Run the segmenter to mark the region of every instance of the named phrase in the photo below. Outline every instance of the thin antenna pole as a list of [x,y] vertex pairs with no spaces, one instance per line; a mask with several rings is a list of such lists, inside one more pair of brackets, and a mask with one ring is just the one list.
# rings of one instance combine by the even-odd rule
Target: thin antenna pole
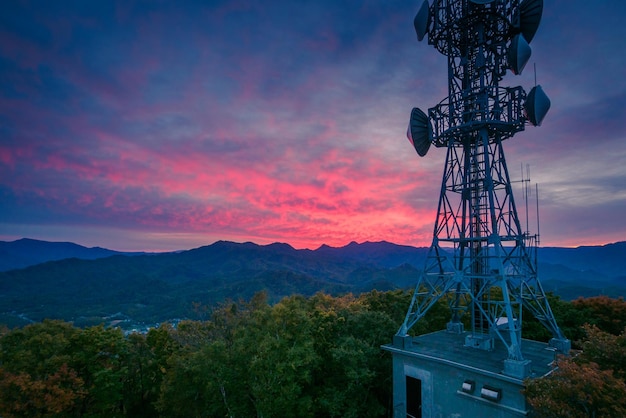
[[524,200],[525,210],[526,226],[524,234],[528,240],[530,235],[529,222],[529,190],[528,185],[530,181],[530,177],[529,166],[527,163],[526,168],[526,177],[524,171],[523,163],[520,163],[521,172],[522,176],[522,192]]
[[537,76],[536,63],[533,63],[534,69],[534,84],[536,88],[537,85]]
[[536,208],[537,228],[537,248],[539,247],[540,243],[540,231],[539,212],[539,206],[538,189],[538,185],[536,182]]
[[526,232],[527,230],[529,237],[530,235],[530,222],[528,222],[528,203],[529,197],[530,195],[528,186],[530,185],[530,164],[526,164]]
[[[525,202],[526,200],[526,196],[525,183],[524,172],[523,163],[520,162],[521,181],[522,191],[522,196],[524,200]],[[528,230],[528,226],[526,223],[525,228],[524,235],[526,235],[526,231]]]

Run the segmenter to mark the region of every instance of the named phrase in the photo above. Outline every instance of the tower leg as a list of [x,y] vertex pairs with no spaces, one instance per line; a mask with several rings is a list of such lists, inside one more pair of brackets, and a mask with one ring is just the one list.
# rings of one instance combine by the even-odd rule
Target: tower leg
[[530,376],[531,370],[531,360],[518,360],[506,359],[504,362],[504,367],[503,374],[520,379],[524,379]]
[[447,331],[452,333],[461,334],[464,332],[464,324],[459,321],[451,321],[447,323]]
[[564,354],[568,354],[571,349],[571,342],[569,339],[565,338],[552,338],[549,342],[549,346],[555,348],[559,353]]

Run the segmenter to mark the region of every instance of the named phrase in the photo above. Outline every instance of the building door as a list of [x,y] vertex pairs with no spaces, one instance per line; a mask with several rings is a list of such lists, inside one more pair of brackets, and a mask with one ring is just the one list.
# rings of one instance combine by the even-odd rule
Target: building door
[[422,418],[422,389],[421,380],[419,379],[408,376],[406,376],[406,392],[407,418]]

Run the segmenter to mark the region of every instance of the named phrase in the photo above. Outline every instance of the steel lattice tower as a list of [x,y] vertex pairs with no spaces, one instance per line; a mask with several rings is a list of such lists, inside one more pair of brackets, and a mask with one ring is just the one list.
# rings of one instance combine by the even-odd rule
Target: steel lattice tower
[[449,96],[425,113],[415,107],[412,112],[407,135],[420,156],[425,156],[431,144],[447,151],[432,242],[423,271],[418,280],[409,310],[397,336],[403,336],[443,297],[451,304],[452,316],[447,328],[451,332],[466,332],[460,318],[467,311],[471,317],[471,327],[465,338],[465,345],[490,351],[498,340],[507,347],[508,358],[505,362],[505,373],[522,376],[526,367],[521,348],[522,307],[527,308],[553,335],[550,345],[562,352],[569,351],[570,344],[559,328],[537,275],[536,248],[538,236],[523,232],[518,215],[502,143],[525,128],[526,123],[539,126],[551,103],[540,86],[534,86],[527,95],[522,87],[505,87],[500,84],[506,72],[521,73],[530,56],[530,43],[538,27],[543,7],[542,0],[435,0],[431,6],[425,0],[414,21],[418,41],[428,36],[428,43],[447,57]]

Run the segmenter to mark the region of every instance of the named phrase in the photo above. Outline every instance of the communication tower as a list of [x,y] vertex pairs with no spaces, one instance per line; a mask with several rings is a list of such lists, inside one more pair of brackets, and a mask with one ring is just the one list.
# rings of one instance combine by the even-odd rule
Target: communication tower
[[[428,397],[428,389],[421,386],[444,372],[423,362],[434,356],[428,351],[439,345],[461,344],[451,356],[460,367],[489,370],[489,366],[464,363],[473,356],[479,361],[497,359],[500,365],[496,372],[500,377],[521,383],[524,378],[543,372],[543,358],[524,352],[523,343],[533,348],[537,342],[522,341],[522,308],[526,308],[553,336],[546,349],[566,353],[571,345],[558,326],[537,275],[536,248],[538,237],[522,230],[515,202],[502,144],[529,124],[540,126],[551,103],[539,84],[526,93],[522,87],[500,86],[508,70],[517,75],[522,72],[531,55],[530,44],[538,28],[543,10],[543,0],[434,0],[432,4],[424,0],[414,20],[414,26],[419,42],[427,36],[430,45],[447,57],[448,96],[425,113],[417,107],[412,109],[407,136],[420,157],[425,157],[431,145],[447,150],[432,241],[422,274],[419,278],[405,320],[394,338],[394,343],[384,347],[394,355],[394,376],[394,386],[403,385],[401,389],[394,388],[394,402],[401,401],[394,409],[401,416],[411,408],[409,391],[409,369],[420,383],[419,411],[423,411],[422,392]],[[447,300],[451,309],[451,318],[446,330],[427,338],[410,337],[408,332],[441,299]],[[475,378],[463,380],[458,393],[482,400],[495,401],[497,381],[486,384],[474,395]],[[461,320],[470,317],[467,329]],[[433,353],[444,353],[445,349],[434,349]],[[508,407],[524,410],[521,405]]]

